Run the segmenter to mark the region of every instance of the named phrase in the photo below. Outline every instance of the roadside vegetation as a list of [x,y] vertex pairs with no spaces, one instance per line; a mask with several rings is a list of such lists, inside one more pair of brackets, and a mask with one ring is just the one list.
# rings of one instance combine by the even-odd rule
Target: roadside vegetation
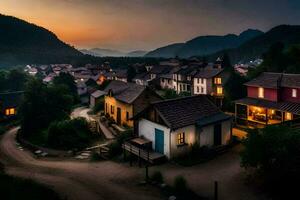
[[81,149],[89,145],[94,137],[89,128],[88,124],[85,119],[76,119],[70,120],[70,114],[74,105],[78,102],[78,96],[75,82],[72,76],[68,74],[63,73],[54,79],[53,84],[47,85],[43,83],[40,79],[33,79],[29,81],[25,88],[24,99],[20,109],[21,127],[20,136],[33,144],[55,149],[64,150]]
[[293,197],[298,195],[298,185],[296,184],[300,179],[300,130],[286,126],[277,125],[275,126],[269,126],[263,129],[259,129],[249,130],[248,137],[243,141],[244,149],[241,155],[241,164],[249,173],[249,181],[256,184],[261,188],[268,190],[274,199],[293,199]]

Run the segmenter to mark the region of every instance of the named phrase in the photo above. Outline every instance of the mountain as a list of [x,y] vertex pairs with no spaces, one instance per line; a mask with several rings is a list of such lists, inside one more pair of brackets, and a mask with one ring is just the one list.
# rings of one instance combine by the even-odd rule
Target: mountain
[[271,29],[267,32],[249,40],[238,47],[224,51],[217,52],[208,57],[211,60],[223,55],[226,51],[230,58],[232,63],[242,62],[246,62],[254,59],[259,58],[269,49],[272,44],[279,42],[283,43],[287,47],[292,46],[290,45],[300,44],[300,25],[281,25]]
[[264,33],[262,31],[249,29],[238,35],[230,34],[222,36],[200,36],[193,39],[184,43],[181,43],[165,46],[150,52],[144,56],[151,57],[173,57],[178,56],[184,58],[195,56],[200,56],[209,55],[225,49],[238,47],[245,42]]
[[142,57],[148,52],[139,50],[130,52],[124,52],[116,50],[108,49],[95,48],[91,49],[85,49],[79,50],[84,54],[100,57]]
[[17,18],[0,14],[0,66],[8,66],[20,64],[37,63],[43,64],[46,63],[70,63],[71,59],[77,58],[83,56],[83,54],[74,48],[63,42],[53,33],[44,28],[38,26],[19,19]]
[[151,51],[144,56],[149,57],[158,57],[167,58],[171,58],[176,56],[178,51],[186,44],[182,43],[176,43],[163,47],[159,48],[155,50]]
[[147,51],[138,50],[136,51],[128,52],[127,55],[127,57],[142,57],[148,53]]

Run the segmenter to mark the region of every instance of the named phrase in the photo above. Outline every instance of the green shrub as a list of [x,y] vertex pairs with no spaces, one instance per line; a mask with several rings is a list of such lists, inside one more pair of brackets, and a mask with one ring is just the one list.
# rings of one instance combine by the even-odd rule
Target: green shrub
[[55,122],[51,124],[48,130],[48,139],[47,143],[50,147],[58,149],[66,150],[75,149],[82,149],[88,146],[89,144],[95,136],[92,133],[89,128],[88,122],[83,118],[77,118],[70,120],[66,120]]
[[187,191],[188,187],[187,189],[187,183],[184,177],[182,176],[177,176],[176,178],[175,176],[174,185],[174,190],[179,193],[183,193]]
[[123,150],[122,149],[122,145],[125,141],[131,137],[132,137],[132,130],[128,130],[128,131],[122,133],[118,136],[114,142],[109,145],[109,155],[110,157],[114,157],[121,154]]
[[151,177],[151,180],[156,182],[159,183],[163,183],[163,177],[161,172],[157,171],[153,173]]

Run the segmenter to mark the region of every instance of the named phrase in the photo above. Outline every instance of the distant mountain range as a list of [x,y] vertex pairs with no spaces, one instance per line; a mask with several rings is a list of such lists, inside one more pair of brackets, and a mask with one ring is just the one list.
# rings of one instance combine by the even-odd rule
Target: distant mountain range
[[300,25],[281,25],[273,28],[267,32],[251,39],[247,41],[238,47],[226,50],[220,51],[209,56],[208,59],[213,60],[221,56],[226,52],[229,56],[232,62],[234,63],[241,62],[239,61],[245,62],[261,57],[261,55],[267,51],[272,44],[279,42],[283,43],[287,48],[292,45],[296,45],[300,44]]
[[[73,63],[77,64],[93,62],[98,63],[108,59],[112,62],[118,59],[112,58],[99,58],[108,56],[117,57],[143,57],[161,57],[166,58],[178,56],[185,58],[193,56],[206,56],[209,60],[213,60],[227,52],[233,63],[241,61],[248,61],[252,59],[258,58],[273,44],[277,42],[281,42],[288,46],[296,44],[300,44],[300,26],[296,25],[281,25],[274,28],[265,33],[258,30],[254,30],[250,29],[241,33],[240,35],[229,34],[224,36],[200,36],[184,43],[178,43],[169,45],[155,50],[148,53],[144,51],[123,52],[114,50],[96,48],[88,50],[78,50],[62,41],[52,32],[41,27],[13,17],[0,14],[0,67],[24,64],[28,64]],[[143,62],[143,58],[139,58],[131,62]],[[119,60],[116,65],[119,65]]]
[[70,46],[57,38],[57,36],[51,32],[41,27],[13,17],[0,14],[0,66],[12,65],[17,64],[40,63],[69,63],[72,59],[80,57],[84,55],[73,47]]
[[84,54],[100,57],[143,57],[143,56],[148,53],[145,51],[141,51],[141,50],[129,52],[124,52],[116,50],[108,49],[95,48],[91,49],[85,49],[79,50]]
[[168,58],[178,56],[182,58],[186,58],[194,56],[203,56],[212,54],[225,49],[234,48],[239,46],[247,41],[263,34],[263,32],[258,30],[249,29],[243,32],[239,35],[230,34],[222,36],[200,36],[188,41],[184,43],[178,43],[159,48],[155,50],[151,51],[144,56],[149,57],[159,57]]

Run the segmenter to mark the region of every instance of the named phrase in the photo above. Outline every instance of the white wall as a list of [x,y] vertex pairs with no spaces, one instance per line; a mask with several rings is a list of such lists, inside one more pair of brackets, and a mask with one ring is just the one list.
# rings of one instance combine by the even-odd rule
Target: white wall
[[[171,132],[171,143],[170,154],[170,158],[186,154],[189,150],[190,145],[192,145],[196,140],[196,130],[195,125],[190,125],[192,126],[189,126],[175,130],[176,131]],[[185,135],[185,141],[186,145],[178,145],[177,137],[179,133],[183,133],[184,131]]]
[[[194,89],[193,87],[194,94],[208,94],[207,91],[208,93],[207,86],[207,79],[202,78],[194,78],[193,81],[193,85]],[[201,92],[201,88],[203,88],[203,92]],[[197,89],[197,88],[199,88],[199,93]],[[198,79],[199,79],[199,83],[198,84]]]
[[150,121],[145,119],[140,119],[139,122],[139,130],[138,132],[139,136],[142,136],[147,139],[151,141],[152,141],[152,148],[155,149],[155,129],[158,129],[163,131],[164,133],[164,153],[169,159],[170,157],[170,129],[166,127],[156,123]]

